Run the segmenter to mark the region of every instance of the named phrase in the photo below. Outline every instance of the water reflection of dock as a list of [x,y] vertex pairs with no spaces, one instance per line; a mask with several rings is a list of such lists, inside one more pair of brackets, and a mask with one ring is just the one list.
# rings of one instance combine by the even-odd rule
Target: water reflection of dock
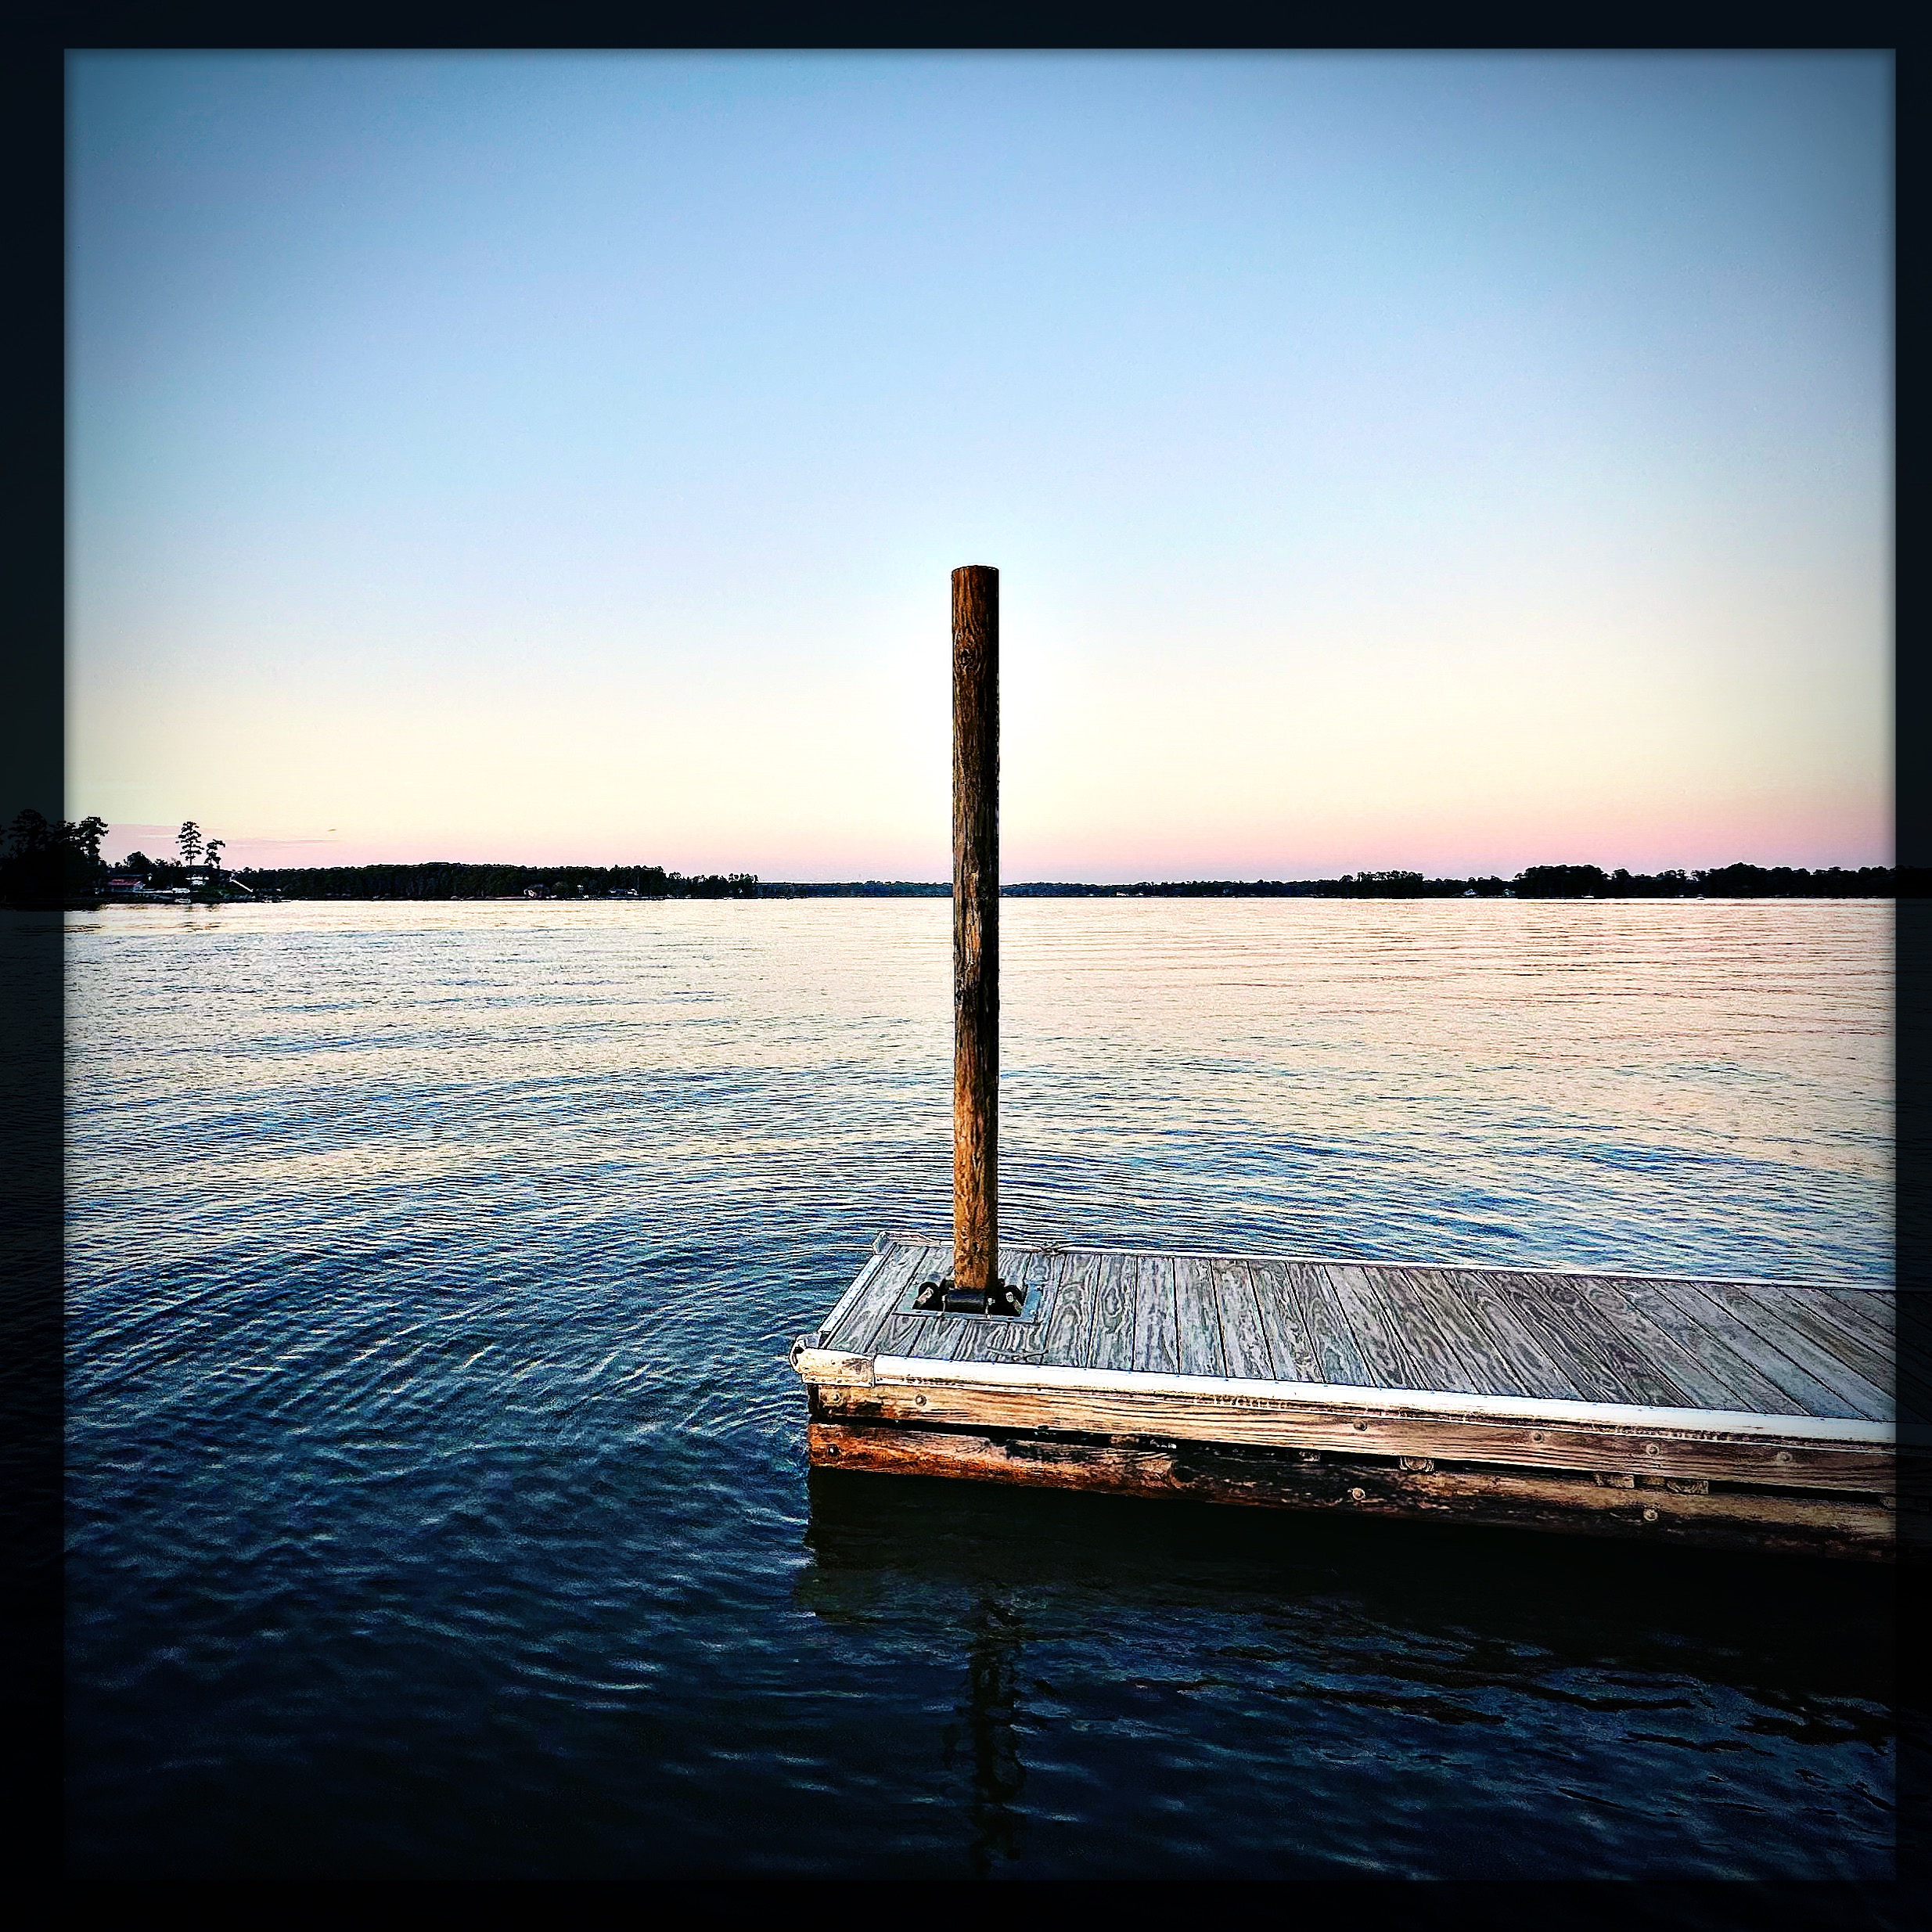
[[1381,1516],[1423,1517],[1869,1559],[1894,1553],[1895,1516],[1893,1295],[1861,1287],[1070,1249],[1002,1248],[998,1274],[1021,1294],[1019,1317],[950,1311],[926,1285],[953,1277],[950,1243],[887,1238],[821,1328],[797,1343],[791,1359],[809,1393],[811,1459],[818,1465]]

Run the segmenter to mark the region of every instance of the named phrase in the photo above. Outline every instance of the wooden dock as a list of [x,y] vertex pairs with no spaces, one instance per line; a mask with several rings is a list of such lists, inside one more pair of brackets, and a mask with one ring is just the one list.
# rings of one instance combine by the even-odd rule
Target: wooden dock
[[[1893,1293],[1855,1286],[1009,1245],[998,1239],[999,573],[971,564],[952,572],[954,1091],[954,1239],[887,1238],[818,1330],[795,1343],[790,1360],[808,1389],[813,1464],[1385,1516],[1423,1517],[1878,1560],[1921,1541],[1898,1537]],[[1912,1369],[1905,1387],[1919,1410],[1926,1377]]]
[[921,1310],[953,1273],[951,1243],[887,1236],[818,1330],[797,1340],[790,1359],[808,1390],[813,1464],[1391,1516],[1420,1517],[1865,1559],[1890,1559],[1897,1543],[1894,1300],[1890,1290],[1799,1283],[1001,1245],[997,1274],[1022,1297],[1018,1316]]

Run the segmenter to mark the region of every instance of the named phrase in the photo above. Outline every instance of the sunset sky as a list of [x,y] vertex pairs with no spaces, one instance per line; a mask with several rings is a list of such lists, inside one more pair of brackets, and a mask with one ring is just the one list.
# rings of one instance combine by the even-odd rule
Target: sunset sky
[[1369,867],[1509,874],[1531,862],[1873,864],[1891,859],[1892,72],[1886,56],[78,55],[70,63],[69,812],[106,817],[112,857],[192,815],[243,864],[453,858],[638,863],[790,878],[942,878],[948,872],[948,571],[968,561],[1002,570],[1004,872],[1008,880],[1323,876]]

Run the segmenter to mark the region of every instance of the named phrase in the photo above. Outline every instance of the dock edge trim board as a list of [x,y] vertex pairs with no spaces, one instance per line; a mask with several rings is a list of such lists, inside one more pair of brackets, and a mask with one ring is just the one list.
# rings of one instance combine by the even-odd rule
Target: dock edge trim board
[[1898,1432],[1894,1422],[1595,1402],[1574,1399],[1502,1396],[1023,1364],[965,1362],[885,1355],[866,1356],[819,1347],[802,1336],[791,1349],[790,1364],[803,1381],[829,1385],[940,1384],[996,1390],[1065,1391],[1204,1398],[1242,1409],[1279,1412],[1316,1405],[1488,1420],[1581,1424],[1638,1431],[1668,1431],[1702,1436],[1750,1436],[1894,1448]]

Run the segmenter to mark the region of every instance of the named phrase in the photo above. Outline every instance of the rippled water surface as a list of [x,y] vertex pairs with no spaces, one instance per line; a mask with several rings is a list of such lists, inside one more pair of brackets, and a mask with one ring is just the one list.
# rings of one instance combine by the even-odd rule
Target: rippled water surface
[[[949,1220],[949,907],[942,901],[124,908],[70,921],[69,1560],[71,1856],[87,1875],[1885,1876],[1891,1845],[1889,1579],[1848,1567],[805,1471],[802,1399],[784,1351],[851,1281],[877,1232]],[[1889,905],[1870,903],[1007,901],[1005,904],[1002,1213],[1008,1231],[1114,1243],[1869,1280],[1889,1278],[1891,1227]]]

